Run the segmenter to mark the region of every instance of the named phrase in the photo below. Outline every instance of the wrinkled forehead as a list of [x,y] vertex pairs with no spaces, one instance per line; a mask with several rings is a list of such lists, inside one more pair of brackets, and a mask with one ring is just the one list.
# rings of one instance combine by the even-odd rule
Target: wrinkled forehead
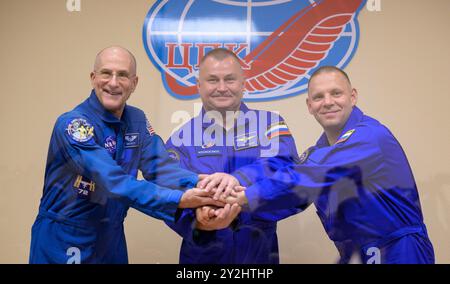
[[106,49],[100,52],[96,57],[94,66],[94,70],[98,70],[105,69],[116,71],[126,71],[130,73],[136,73],[136,66],[133,59],[132,55],[128,52],[124,50],[115,48],[113,49]]
[[215,57],[210,57],[204,60],[201,64],[199,70],[199,74],[206,76],[216,73],[227,73],[241,75],[243,74],[243,71],[239,61],[232,57],[233,56],[229,56],[222,59],[214,58]]

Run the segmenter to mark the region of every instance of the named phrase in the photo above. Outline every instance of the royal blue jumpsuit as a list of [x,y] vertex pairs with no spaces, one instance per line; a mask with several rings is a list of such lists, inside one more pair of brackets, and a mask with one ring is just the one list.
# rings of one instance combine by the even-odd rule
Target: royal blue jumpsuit
[[434,252],[424,223],[416,184],[406,156],[399,143],[389,130],[376,120],[363,114],[359,108],[355,106],[340,136],[335,145],[329,145],[327,138],[323,133],[315,146],[311,147],[302,155],[297,163],[279,170],[269,178],[262,180],[245,190],[250,209],[255,213],[296,207],[314,202],[318,214],[329,237],[335,244],[341,256],[340,263],[347,263],[354,253],[360,256],[363,263],[434,263]]
[[[210,174],[217,172],[223,172],[232,174],[245,186],[263,177],[271,174],[272,168],[282,167],[291,163],[298,157],[294,140],[282,118],[274,113],[248,109],[245,104],[241,104],[240,113],[235,122],[234,127],[227,131],[222,126],[207,118],[204,108],[200,115],[192,119],[172,135],[166,144],[168,150],[183,168],[191,170],[197,173]],[[228,263],[236,264],[249,263],[279,263],[277,233],[277,221],[300,211],[292,208],[285,210],[253,214],[242,212],[228,228],[212,231],[204,231],[195,229],[195,211],[190,209],[184,210],[180,219],[176,224],[168,223],[183,239],[180,252],[180,264],[197,263],[221,264]],[[235,171],[239,169],[239,174]]]
[[[44,188],[38,215],[32,229],[30,263],[128,263],[128,258],[123,223],[130,206],[148,215],[167,221],[173,221],[183,190],[195,186],[198,180],[197,175],[182,169],[170,158],[160,137],[154,134],[143,112],[135,107],[126,105],[120,120],[103,108],[93,90],[89,98],[73,110],[60,116],[55,125],[50,143],[45,174]],[[138,169],[147,181],[137,180]]]

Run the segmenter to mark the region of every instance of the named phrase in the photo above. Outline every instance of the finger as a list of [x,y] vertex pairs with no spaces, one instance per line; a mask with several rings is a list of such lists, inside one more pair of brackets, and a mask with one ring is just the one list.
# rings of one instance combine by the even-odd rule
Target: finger
[[222,198],[227,198],[231,193],[233,191],[234,185],[231,185],[229,184],[223,194],[225,196]]
[[[210,197],[211,195],[212,194],[208,192],[203,189],[198,188],[194,188],[192,193],[193,193],[194,196],[201,197]],[[205,205],[207,205],[206,203]]]
[[218,208],[220,209],[216,209],[214,213],[216,217],[220,215],[223,210],[223,208]]
[[241,211],[242,209],[242,207],[240,206],[236,203],[232,205],[230,209],[230,215],[233,216],[233,220]]
[[208,191],[212,190],[213,188],[217,187],[217,186],[221,181],[221,179],[216,177],[214,179],[214,177],[210,179],[208,184],[206,185],[205,190]]
[[231,208],[230,204],[226,204],[222,211],[217,218],[221,219],[225,219],[228,215],[230,211],[230,206]]
[[225,181],[226,180],[222,180],[222,181],[217,188],[213,197],[214,199],[218,200],[220,197],[222,193],[223,195],[224,189],[225,189],[227,185]]
[[208,184],[210,179],[211,179],[211,176],[209,175],[207,175],[201,179],[198,183],[197,186],[200,188],[204,189],[207,184]]
[[[219,200],[215,200],[212,198],[208,196],[197,196],[197,201],[199,204],[195,207],[202,206],[211,205],[219,207],[224,207],[226,203],[226,202]],[[208,193],[206,192],[206,194],[210,194]]]
[[208,211],[208,215],[209,219],[216,217],[215,212],[216,210],[212,208],[211,207]]
[[236,192],[240,192],[245,190],[247,188],[239,185],[238,185],[234,187],[234,189]]

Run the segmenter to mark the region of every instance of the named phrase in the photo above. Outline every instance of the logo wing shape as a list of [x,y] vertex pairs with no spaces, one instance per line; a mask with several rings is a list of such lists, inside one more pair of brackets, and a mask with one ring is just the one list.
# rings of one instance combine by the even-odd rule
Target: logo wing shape
[[[347,23],[351,21],[358,8],[364,0],[318,0],[297,13],[275,31],[271,35],[249,54],[244,58],[244,62],[250,68],[246,70],[246,87],[247,92],[263,91],[281,86],[306,74],[324,59],[335,42],[339,37]],[[165,78],[169,87],[177,94],[188,97],[198,93],[196,86],[183,86],[174,78],[165,72]]]
[[135,135],[131,135],[133,136],[127,136],[126,135],[125,140],[127,140],[127,142],[132,142],[138,137]]
[[352,20],[353,16],[363,0],[323,0],[312,4],[297,13],[275,31],[270,36],[243,59],[250,67],[246,72],[247,81],[246,88],[248,92],[261,91],[278,87],[307,74],[313,68],[317,66],[322,59],[326,57],[333,44],[340,36],[348,22]]

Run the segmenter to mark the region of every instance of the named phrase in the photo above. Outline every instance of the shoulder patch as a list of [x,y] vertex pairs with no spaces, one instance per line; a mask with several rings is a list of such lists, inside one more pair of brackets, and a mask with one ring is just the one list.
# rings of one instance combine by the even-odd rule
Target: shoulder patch
[[304,164],[305,162],[308,158],[311,152],[311,148],[307,148],[309,149],[305,150],[299,158],[297,163],[300,164]]
[[345,133],[336,141],[335,145],[341,143],[342,143],[348,140],[351,135],[355,132],[355,129],[351,129],[353,130],[350,130]]
[[94,128],[89,122],[82,118],[76,118],[71,121],[68,125],[66,129],[66,132],[74,141],[83,143],[88,141],[91,140],[94,135]]
[[290,131],[288,127],[284,121],[281,121],[268,126],[266,133],[265,131],[265,135],[269,140],[271,139],[280,136],[291,135]]
[[179,153],[175,150],[174,149],[171,149],[167,150],[169,157],[174,160],[179,161],[180,161],[180,157]]

